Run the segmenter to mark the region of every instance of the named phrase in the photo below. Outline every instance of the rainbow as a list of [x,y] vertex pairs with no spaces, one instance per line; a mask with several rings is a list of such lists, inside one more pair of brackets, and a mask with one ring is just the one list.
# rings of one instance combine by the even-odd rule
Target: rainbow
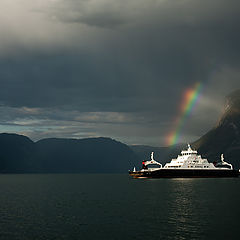
[[190,114],[194,108],[200,97],[200,93],[202,88],[202,84],[200,83],[196,83],[194,87],[186,90],[183,95],[182,104],[181,102],[180,109],[180,114],[176,120],[175,127],[173,131],[166,137],[166,144],[169,146],[171,146],[177,143],[179,139],[181,131],[184,125],[186,119]]

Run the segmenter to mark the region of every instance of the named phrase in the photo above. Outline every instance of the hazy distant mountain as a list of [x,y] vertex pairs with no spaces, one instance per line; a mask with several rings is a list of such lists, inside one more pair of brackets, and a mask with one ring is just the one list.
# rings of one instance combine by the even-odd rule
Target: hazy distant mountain
[[44,139],[35,143],[28,138],[27,137],[15,134],[0,134],[1,153],[0,158],[0,172],[5,173],[37,172],[41,173],[72,173],[76,172],[87,173],[109,173],[126,172],[134,166],[138,161],[137,157],[130,148],[126,145],[109,138],[93,138],[76,140],[78,139]]
[[226,101],[224,113],[214,128],[194,143],[194,147],[198,149],[200,153],[209,158],[210,161],[215,161],[220,159],[221,152],[225,154],[225,160],[232,163],[235,168],[240,168],[240,90],[237,90],[226,97]]
[[[144,160],[149,160],[151,155],[151,152],[154,152],[154,159],[162,164],[166,164],[165,163],[170,161],[171,159],[176,157],[185,146],[186,148],[185,144],[180,144],[170,147],[155,147],[143,145],[133,145],[129,146],[139,158],[139,159]],[[140,166],[141,162],[137,165]]]

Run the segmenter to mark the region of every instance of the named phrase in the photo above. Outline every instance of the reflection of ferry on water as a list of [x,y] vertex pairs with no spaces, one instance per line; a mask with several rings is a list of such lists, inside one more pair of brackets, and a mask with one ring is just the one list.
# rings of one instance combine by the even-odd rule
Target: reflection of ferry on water
[[[129,174],[135,178],[172,178],[179,177],[177,178],[190,177],[238,177],[240,171],[233,169],[232,165],[224,161],[223,153],[221,156],[221,161],[215,165],[213,163],[209,163],[207,159],[203,159],[198,154],[196,150],[192,150],[191,146],[188,144],[188,150],[182,150],[180,155],[175,159],[172,159],[170,163],[166,163],[163,168],[162,164],[154,160],[153,155],[153,151],[151,155],[151,160],[143,161],[142,164],[142,169],[138,172],[134,167],[134,171],[129,171]],[[154,165],[156,167],[150,167]]]

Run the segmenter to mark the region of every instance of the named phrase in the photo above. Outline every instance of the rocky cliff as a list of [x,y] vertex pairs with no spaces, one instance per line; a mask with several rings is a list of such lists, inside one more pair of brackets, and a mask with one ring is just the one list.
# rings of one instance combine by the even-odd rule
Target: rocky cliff
[[233,164],[235,168],[240,168],[240,90],[236,90],[226,97],[226,101],[223,114],[217,123],[215,127],[195,142],[194,141],[193,145],[203,156],[207,157],[210,161],[214,162],[219,160],[222,152],[225,156],[225,160]]

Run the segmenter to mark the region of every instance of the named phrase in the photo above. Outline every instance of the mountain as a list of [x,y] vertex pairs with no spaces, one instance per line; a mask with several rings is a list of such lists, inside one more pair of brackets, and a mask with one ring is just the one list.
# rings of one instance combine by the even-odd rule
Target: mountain
[[71,172],[94,173],[110,173],[112,172],[117,173],[126,172],[132,168],[137,159],[137,158],[131,149],[126,145],[117,141],[107,138],[72,139],[60,139],[53,138],[49,139],[44,139],[36,142],[34,157],[38,165],[38,171],[43,172]]
[[15,134],[11,134],[3,133],[1,134],[0,135],[0,172],[22,172],[27,170],[28,169],[32,168],[32,154],[34,147],[34,142],[27,137]]
[[117,173],[126,172],[130,169],[132,169],[136,162],[139,162],[138,158],[130,148],[126,145],[117,141],[107,138],[72,139],[56,139],[54,138],[41,140],[35,143],[27,137],[15,134],[8,134],[4,133],[0,135],[1,152],[0,159],[0,173],[25,173],[29,172],[48,173]]
[[214,162],[219,160],[222,153],[224,154],[226,161],[232,163],[235,168],[240,168],[240,90],[236,90],[226,97],[226,101],[225,105],[224,112],[214,128],[213,128],[207,133],[195,142],[194,141],[193,145],[203,156],[207,157],[210,161]]

